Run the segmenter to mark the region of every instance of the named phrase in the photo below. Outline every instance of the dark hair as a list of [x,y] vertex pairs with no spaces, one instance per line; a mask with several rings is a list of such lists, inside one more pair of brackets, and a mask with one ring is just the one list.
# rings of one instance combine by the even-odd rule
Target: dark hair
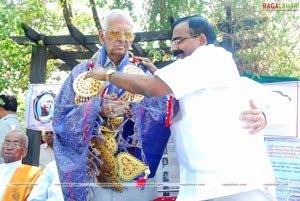
[[216,34],[213,27],[211,23],[207,22],[209,21],[203,17],[199,15],[192,15],[194,16],[189,16],[177,19],[173,24],[172,27],[172,33],[174,28],[174,27],[179,24],[186,21],[188,22],[189,28],[191,32],[190,34],[192,35],[197,34],[205,34],[207,41],[208,44],[216,44]]
[[2,107],[6,110],[12,111],[16,112],[17,110],[18,104],[16,98],[13,96],[5,95],[1,94],[0,97],[4,103],[4,105],[0,105]]

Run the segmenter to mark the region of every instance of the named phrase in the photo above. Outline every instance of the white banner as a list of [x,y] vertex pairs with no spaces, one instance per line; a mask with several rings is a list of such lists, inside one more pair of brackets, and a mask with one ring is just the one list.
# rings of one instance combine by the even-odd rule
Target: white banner
[[25,125],[27,129],[42,131],[52,130],[52,123],[54,112],[55,98],[61,88],[61,84],[30,84],[28,92],[26,99]]
[[[286,119],[286,124],[284,125],[274,124],[271,126],[267,126],[265,130],[265,136],[268,137],[291,138],[298,138],[300,137],[298,133],[298,125],[299,117],[298,119],[299,110],[298,112],[299,98],[299,82],[295,81],[291,81],[293,82],[287,82],[267,83],[263,85],[267,87],[268,88],[275,93],[276,93],[284,97],[291,102],[288,108],[287,105],[281,106],[279,103],[278,107],[285,107],[285,110],[279,114],[275,114],[273,115],[278,115],[282,120],[282,118]],[[272,115],[274,114],[269,114]]]

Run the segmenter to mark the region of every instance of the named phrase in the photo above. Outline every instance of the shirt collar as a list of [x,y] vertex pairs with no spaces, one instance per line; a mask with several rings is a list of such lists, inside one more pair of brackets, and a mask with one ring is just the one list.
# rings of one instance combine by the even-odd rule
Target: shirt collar
[[16,167],[22,164],[22,160],[17,160],[19,161],[15,161],[10,163],[2,163],[5,164],[6,167],[10,167],[11,168]]
[[111,67],[115,67],[116,66],[114,62],[107,56],[106,55],[106,59],[104,60],[106,60],[104,64],[104,68]]

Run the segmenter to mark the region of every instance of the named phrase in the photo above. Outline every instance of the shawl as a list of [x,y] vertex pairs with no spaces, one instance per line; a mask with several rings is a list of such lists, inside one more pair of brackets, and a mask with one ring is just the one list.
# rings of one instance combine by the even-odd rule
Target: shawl
[[[99,96],[96,96],[85,102],[79,105],[74,104],[75,93],[73,89],[73,83],[76,77],[88,70],[91,62],[98,63],[103,66],[106,56],[105,46],[103,46],[94,56],[91,60],[81,63],[74,67],[72,71],[62,86],[56,98],[53,123],[54,135],[54,147],[56,160],[64,198],[66,201],[73,200],[88,200],[89,192],[93,186],[97,185],[96,181],[94,177],[95,171],[88,166],[89,162],[90,143],[92,138],[99,133],[99,127],[105,123],[103,118],[99,117],[99,113],[103,99],[100,95],[104,93],[104,89],[99,90]],[[144,97],[141,102],[135,102],[131,103],[133,116],[131,119],[127,119],[123,126],[119,134],[124,139],[129,139],[136,132],[139,146],[127,147],[125,143],[118,144],[118,151],[125,150],[146,163],[151,172],[150,177],[154,176],[170,136],[170,130],[166,122],[170,100],[170,96],[162,96],[160,97]],[[123,89],[109,83],[108,90],[105,91],[109,94],[112,88],[120,94],[126,93]],[[125,65],[129,64],[129,55],[126,54],[117,70],[121,72]],[[145,73],[147,69],[140,65],[139,66]],[[88,183],[93,180],[95,183]],[[103,162],[99,160],[99,165]]]
[[31,192],[35,184],[39,177],[42,173],[43,169],[42,168],[29,165],[21,164],[16,170],[13,175],[9,183],[3,196],[2,200],[7,200],[22,201],[27,200],[27,199]]

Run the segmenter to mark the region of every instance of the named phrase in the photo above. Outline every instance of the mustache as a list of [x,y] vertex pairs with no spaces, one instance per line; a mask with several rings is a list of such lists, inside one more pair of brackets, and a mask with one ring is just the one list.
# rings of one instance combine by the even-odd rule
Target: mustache
[[177,57],[182,54],[183,54],[185,53],[181,50],[177,50],[173,52],[173,56]]

